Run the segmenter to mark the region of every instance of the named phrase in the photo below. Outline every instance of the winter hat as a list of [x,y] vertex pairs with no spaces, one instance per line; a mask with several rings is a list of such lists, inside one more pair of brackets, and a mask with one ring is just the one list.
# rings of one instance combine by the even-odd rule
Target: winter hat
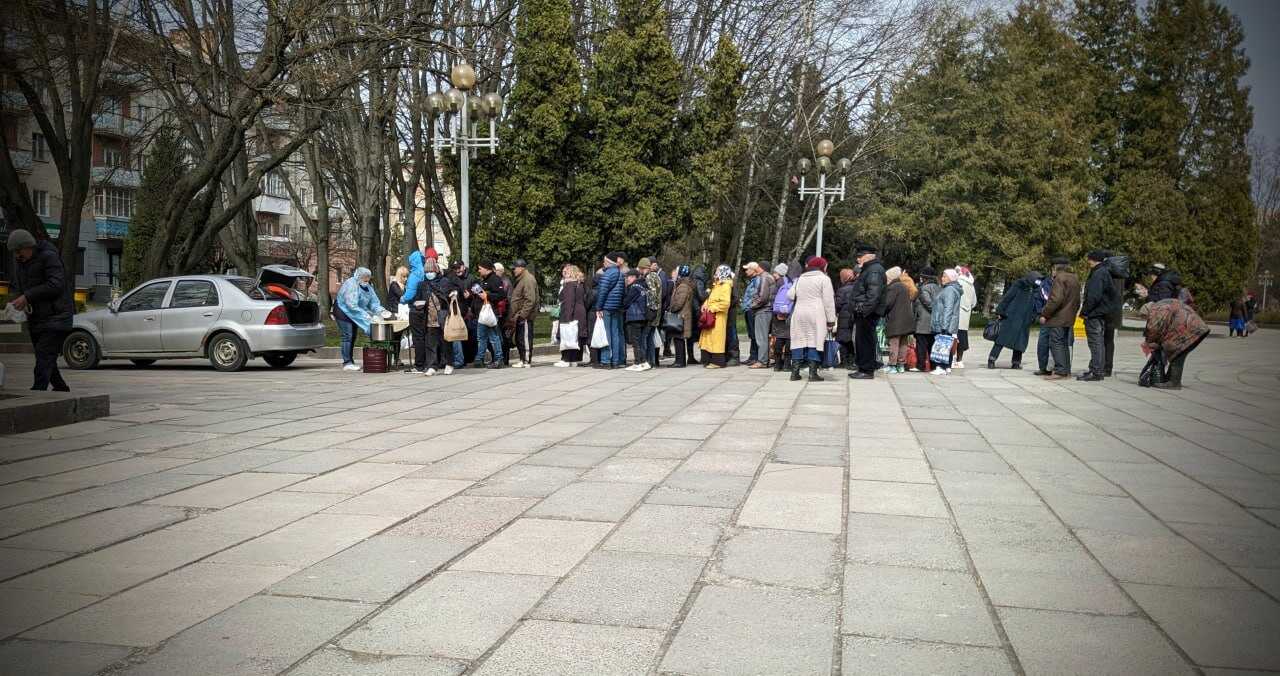
[[806,270],[825,270],[828,264],[826,259],[820,256],[813,256],[806,260],[805,266]]
[[651,265],[650,258],[646,257],[642,257],[639,261],[637,267],[642,270],[647,270]]
[[936,275],[935,269],[929,266],[923,266],[919,272],[922,277],[932,277]]
[[877,254],[878,250],[875,246],[868,244],[859,244],[856,248],[856,255],[859,256],[866,254]]
[[438,254],[434,247],[427,247],[425,254],[425,259],[438,259]]
[[785,276],[788,274],[789,268],[787,264],[783,263],[780,263],[773,268],[773,273],[781,276]]
[[640,276],[640,272],[634,268],[629,270],[625,273],[625,277],[638,279]]
[[615,251],[614,252],[610,252],[605,255],[606,260],[611,263],[616,264],[623,258],[623,253]]
[[690,267],[686,264],[682,264],[677,269],[677,273],[680,278],[688,277],[690,273]]
[[1095,250],[1088,253],[1087,258],[1092,261],[1099,263],[1105,261],[1108,256],[1108,252],[1104,250]]
[[888,269],[885,273],[886,281],[891,282],[897,279],[901,276],[902,272],[902,268],[898,266],[893,267]]
[[7,247],[10,251],[14,251],[25,248],[33,247],[37,244],[33,235],[25,229],[15,229],[9,235],[7,241]]

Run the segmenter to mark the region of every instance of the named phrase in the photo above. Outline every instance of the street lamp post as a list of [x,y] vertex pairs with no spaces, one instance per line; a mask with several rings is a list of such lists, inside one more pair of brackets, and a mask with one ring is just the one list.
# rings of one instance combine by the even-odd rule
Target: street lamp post
[[1259,276],[1258,281],[1263,290],[1262,308],[1265,312],[1267,306],[1266,302],[1269,287],[1272,285],[1273,279],[1272,272],[1268,269],[1262,272]]
[[[487,148],[492,155],[499,143],[496,124],[504,103],[498,93],[471,94],[476,82],[475,69],[464,61],[452,66],[450,77],[453,88],[446,93],[436,92],[428,96],[428,105],[433,116],[457,114],[457,118],[448,118],[445,132],[436,134],[433,144],[434,153],[438,156],[442,150],[449,149],[455,156],[461,149],[460,162],[459,208],[462,236],[461,260],[470,267],[469,178],[469,162],[476,149]],[[488,134],[484,135],[475,125],[488,119]]]
[[[816,147],[818,174],[818,187],[806,187],[805,179],[813,164],[807,156],[799,160],[800,180],[799,194],[801,201],[807,196],[818,196],[817,229],[815,255],[822,256],[825,213],[828,206],[827,198],[831,197],[831,203],[845,199],[846,175],[851,166],[851,161],[845,157],[833,162],[831,156],[834,151],[834,144],[829,140],[821,140]],[[839,187],[827,187],[827,175],[834,167],[841,173]]]

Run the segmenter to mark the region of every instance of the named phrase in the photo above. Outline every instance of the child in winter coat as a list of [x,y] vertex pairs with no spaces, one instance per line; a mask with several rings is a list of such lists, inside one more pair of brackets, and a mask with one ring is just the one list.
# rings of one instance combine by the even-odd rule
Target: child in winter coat
[[626,367],[627,371],[642,371],[651,368],[647,360],[645,333],[652,330],[648,327],[647,315],[648,307],[648,289],[638,270],[631,270],[626,273],[626,285],[624,295],[623,306],[627,340],[633,347],[633,365]]

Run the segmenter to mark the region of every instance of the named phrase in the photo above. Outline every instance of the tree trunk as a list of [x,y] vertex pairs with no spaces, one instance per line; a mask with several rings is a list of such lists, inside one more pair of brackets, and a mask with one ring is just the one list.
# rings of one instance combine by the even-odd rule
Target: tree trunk
[[771,251],[771,260],[778,260],[780,250],[782,233],[785,225],[787,206],[790,187],[790,161],[788,161],[784,168],[778,202],[773,243]]

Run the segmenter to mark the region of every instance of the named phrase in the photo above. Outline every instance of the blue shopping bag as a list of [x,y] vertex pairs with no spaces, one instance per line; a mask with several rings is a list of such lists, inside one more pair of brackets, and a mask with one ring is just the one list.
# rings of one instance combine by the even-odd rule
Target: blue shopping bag
[[824,341],[823,362],[823,366],[827,368],[834,368],[840,364],[840,343],[830,336]]
[[951,355],[955,342],[955,337],[948,334],[938,334],[934,336],[934,342],[930,354],[930,360],[938,365],[947,366],[951,364]]

